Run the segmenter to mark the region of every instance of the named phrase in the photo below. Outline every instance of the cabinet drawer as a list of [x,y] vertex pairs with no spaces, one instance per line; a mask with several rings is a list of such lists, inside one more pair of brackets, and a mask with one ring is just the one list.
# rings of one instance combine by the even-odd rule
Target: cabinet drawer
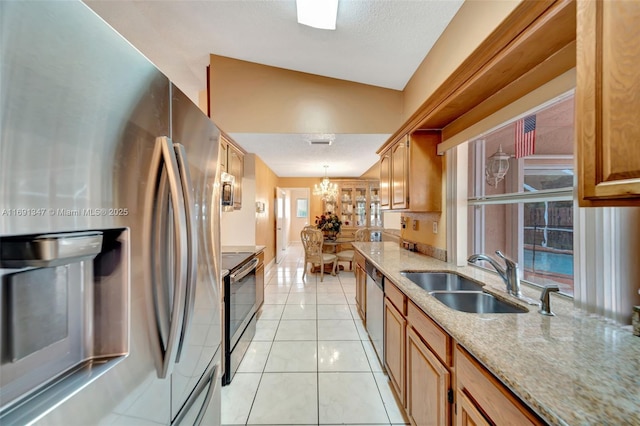
[[449,335],[443,330],[420,309],[412,302],[408,301],[407,317],[408,321],[421,337],[430,347],[432,351],[436,354],[445,365],[452,366],[452,360],[451,340]]
[[455,355],[457,386],[458,390],[469,396],[475,403],[491,420],[494,424],[515,425],[543,425],[544,423],[515,397],[507,388],[463,349],[456,344]]
[[359,265],[364,269],[365,267],[365,259],[363,255],[360,252],[356,251],[354,253],[354,259],[355,263]]
[[407,313],[406,306],[406,296],[389,280],[385,278],[385,295],[393,304],[404,317]]

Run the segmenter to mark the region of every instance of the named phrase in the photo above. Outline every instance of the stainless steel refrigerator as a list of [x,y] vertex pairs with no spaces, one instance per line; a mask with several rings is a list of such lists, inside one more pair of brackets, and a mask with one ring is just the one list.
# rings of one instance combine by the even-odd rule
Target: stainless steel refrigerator
[[90,425],[95,424],[220,424],[220,286],[218,129],[169,79],[81,1],[1,1],[0,10],[0,344],[0,424]]

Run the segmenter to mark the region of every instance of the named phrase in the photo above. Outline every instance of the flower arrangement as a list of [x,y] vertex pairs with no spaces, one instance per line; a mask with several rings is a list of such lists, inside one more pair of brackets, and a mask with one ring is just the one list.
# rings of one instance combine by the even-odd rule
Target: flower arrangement
[[329,232],[336,233],[340,232],[341,227],[342,223],[337,215],[328,212],[318,217],[317,215],[315,222],[317,228],[323,231],[327,231]]

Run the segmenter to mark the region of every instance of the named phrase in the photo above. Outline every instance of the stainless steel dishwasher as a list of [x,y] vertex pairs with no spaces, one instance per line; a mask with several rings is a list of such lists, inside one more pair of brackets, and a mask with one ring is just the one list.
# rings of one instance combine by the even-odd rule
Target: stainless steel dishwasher
[[365,269],[367,274],[366,285],[366,328],[372,343],[382,366],[384,367],[384,276],[371,262],[365,261]]

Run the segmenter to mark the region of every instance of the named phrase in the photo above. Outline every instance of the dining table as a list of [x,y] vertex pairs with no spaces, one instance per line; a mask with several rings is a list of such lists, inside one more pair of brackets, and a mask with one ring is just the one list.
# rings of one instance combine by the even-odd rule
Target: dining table
[[[340,246],[348,244],[355,242],[355,238],[351,237],[342,237],[334,239],[325,238],[323,241],[323,251],[329,253],[337,253]],[[332,263],[328,263],[330,264],[325,264],[325,273],[330,273],[332,270]],[[344,265],[337,265],[336,272],[344,269]],[[312,270],[312,272],[319,272],[319,266],[315,266]]]

